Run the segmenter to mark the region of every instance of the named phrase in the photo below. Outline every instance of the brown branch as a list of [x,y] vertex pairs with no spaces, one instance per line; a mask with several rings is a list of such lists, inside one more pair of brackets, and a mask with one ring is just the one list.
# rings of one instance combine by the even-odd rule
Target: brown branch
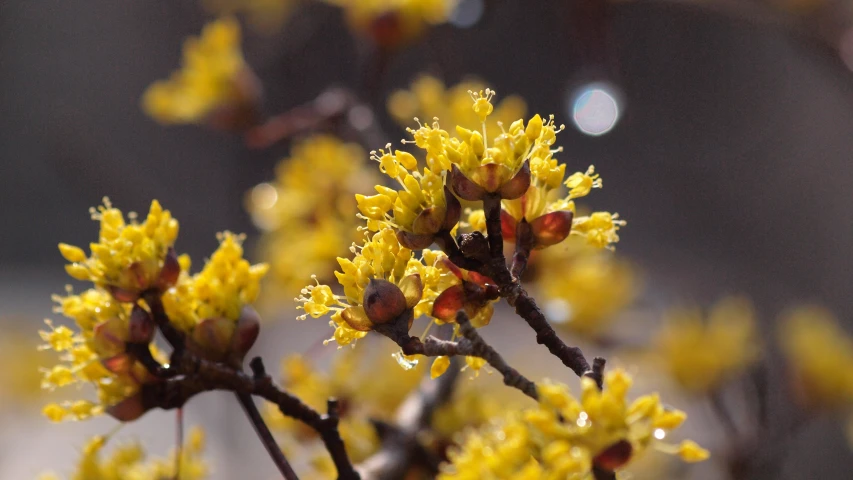
[[396,412],[394,424],[378,421],[373,422],[382,441],[381,449],[356,467],[364,480],[395,480],[404,477],[408,468],[417,463],[431,474],[437,473],[440,460],[420,440],[421,432],[430,426],[435,410],[449,400],[459,375],[459,361],[454,359],[448,369],[438,380],[424,379],[417,391],[409,395]]
[[480,273],[487,275],[497,282],[500,293],[515,310],[518,315],[526,321],[536,334],[537,343],[546,346],[551,353],[557,357],[578,376],[592,376],[600,385],[600,380],[595,375],[580,348],[567,346],[558,336],[534,301],[520,285],[507,268],[502,249],[503,240],[500,225],[500,199],[489,196],[484,201],[484,208],[486,219],[488,238],[484,239],[479,232],[463,235],[459,250],[467,257],[482,260],[487,258]]
[[303,403],[297,398],[277,388],[266,373],[262,360],[258,356],[250,364],[255,376],[249,376],[235,368],[196,357],[185,350],[185,334],[174,327],[165,312],[159,291],[151,290],[142,294],[157,325],[173,349],[169,367],[162,366],[153,359],[147,345],[129,345],[129,351],[136,356],[151,373],[165,381],[142,386],[143,405],[148,409],[153,408],[169,409],[181,407],[196,394],[212,390],[228,390],[234,392],[261,441],[285,479],[293,480],[298,478],[277,444],[251,398],[252,395],[260,396],[276,404],[283,414],[301,421],[315,430],[321,437],[337,469],[341,480],[355,480],[359,478],[347,456],[338,428],[337,400],[329,399],[327,415],[321,415]]
[[521,277],[527,268],[529,257],[535,241],[529,224],[524,218],[516,225],[516,243],[510,271],[513,277],[520,282]]
[[432,336],[427,337],[423,342],[418,338],[409,336],[404,332],[397,332],[387,329],[376,330],[398,343],[405,355],[413,355],[418,354],[430,357],[445,356],[451,357],[458,356],[473,356],[483,359],[503,376],[504,384],[516,388],[534,400],[539,400],[535,384],[515,369],[507,364],[500,354],[483,339],[471,324],[467,314],[461,310],[456,314],[456,321],[464,338],[457,341],[442,340]]

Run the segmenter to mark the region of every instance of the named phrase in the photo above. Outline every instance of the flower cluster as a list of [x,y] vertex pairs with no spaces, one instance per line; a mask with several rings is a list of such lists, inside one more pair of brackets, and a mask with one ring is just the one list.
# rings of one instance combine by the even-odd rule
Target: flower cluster
[[267,264],[252,265],[243,258],[242,237],[228,231],[219,235],[220,245],[199,273],[188,275],[189,264],[182,265],[182,272],[176,284],[163,294],[162,300],[166,313],[173,325],[189,335],[188,346],[202,356],[219,360],[228,355],[236,355],[235,360],[241,360],[256,339],[258,332],[258,317],[249,305],[255,301],[260,291],[260,281],[269,269]]
[[100,223],[99,241],[90,245],[91,254],[87,257],[81,248],[62,243],[58,246],[63,257],[71,263],[66,266],[66,272],[75,279],[94,283],[96,287],[110,290],[122,298],[132,302],[140,293],[150,288],[168,286],[173,283],[177,274],[173,265],[165,265],[169,259],[167,254],[173,246],[178,233],[178,223],[167,210],[163,210],[158,201],[153,201],[145,221],[141,223],[136,222],[135,215],[128,224],[122,212],[111,205],[109,199],[105,197],[103,206],[91,210],[92,218]]
[[538,387],[540,407],[520,412],[514,412],[468,435],[461,447],[450,451],[450,463],[438,477],[445,480],[490,478],[498,479],[587,478],[595,468],[606,471],[619,471],[650,447],[668,453],[677,454],[687,462],[700,461],[708,458],[708,452],[689,440],[674,445],[663,441],[670,431],[680,426],[687,416],[683,412],[665,408],[656,394],[641,397],[629,403],[625,397],[633,380],[621,370],[613,370],[605,376],[604,389],[600,391],[593,380],[584,377],[580,399],[574,398],[562,384],[545,384]]
[[264,231],[259,247],[262,257],[269,259],[271,270],[267,291],[280,298],[283,291],[289,297],[303,286],[305,279],[315,273],[321,281],[332,279],[332,273],[337,265],[335,258],[358,238],[356,231],[358,224],[356,204],[353,194],[367,191],[380,180],[374,171],[364,171],[365,155],[360,146],[342,142],[331,136],[318,135],[300,141],[292,147],[290,155],[278,164],[273,181],[255,186],[247,196],[247,207],[256,226]]
[[241,128],[252,121],[253,109],[260,96],[260,88],[254,75],[246,64],[240,49],[240,27],[236,20],[227,17],[211,23],[205,27],[199,38],[190,38],[184,44],[182,68],[174,73],[168,80],[154,82],[145,92],[142,98],[142,109],[156,121],[166,124],[197,123],[207,123],[223,129]]
[[[174,451],[166,458],[156,458],[146,459],[146,452],[139,443],[130,443],[118,446],[105,459],[102,455],[102,451],[106,445],[108,438],[103,436],[96,436],[89,440],[82,450],[82,455],[74,472],[66,478],[78,480],[111,480],[122,479],[145,480],[159,480],[169,478],[178,478],[186,480],[202,480],[209,477],[210,469],[206,462],[201,456],[204,450],[205,438],[204,431],[197,427],[190,430],[187,439],[180,452],[180,461],[176,461],[178,452]],[[54,473],[47,473],[39,476],[37,480],[60,480],[60,476]]]
[[709,313],[707,321],[703,321],[701,312],[697,310],[674,310],[668,314],[663,327],[656,337],[653,350],[675,381],[686,390],[696,393],[708,393],[720,387],[723,383],[744,370],[758,359],[760,351],[757,338],[757,329],[754,311],[747,300],[738,298],[727,298],[719,302]]
[[[592,170],[574,174],[564,181],[565,165],[557,165],[552,147],[560,128],[536,115],[527,122],[516,120],[506,130],[502,123],[492,121],[494,92],[488,90],[469,93],[469,108],[483,128],[472,130],[457,125],[455,137],[440,127],[438,120],[409,131],[416,146],[424,151],[426,166],[419,169],[416,157],[409,152],[391,149],[390,145],[371,154],[380,171],[398,183],[399,190],[380,185],[375,186],[376,196],[356,195],[359,217],[366,221],[366,231],[373,232],[352,260],[338,258],[342,271],[336,273],[345,296],[336,295],[330,286],[323,283],[306,287],[298,300],[308,315],[317,318],[331,312],[337,343],[344,345],[364,336],[367,331],[380,328],[406,334],[414,317],[426,314],[440,321],[452,321],[457,310],[465,309],[476,327],[486,325],[490,320],[497,288],[492,280],[480,274],[463,270],[446,259],[425,251],[419,260],[413,252],[425,249],[434,243],[448,245],[457,229],[462,212],[460,200],[481,201],[488,197],[504,201],[503,226],[507,241],[515,240],[515,223],[529,224],[534,246],[543,247],[562,242],[573,228],[595,246],[606,246],[618,240],[615,232],[624,222],[604,211],[571,221],[575,209],[572,199],[584,196],[601,183]],[[569,188],[566,198],[551,201],[549,194],[563,183]],[[475,227],[484,225],[482,209],[469,214],[469,223]],[[501,132],[490,143],[487,126],[494,123]],[[433,275],[426,275],[425,269],[432,269]],[[514,224],[507,230],[508,221]]]
[[74,384],[91,384],[98,399],[69,401],[47,404],[43,413],[52,420],[83,419],[106,412],[122,421],[134,420],[147,411],[141,389],[158,381],[143,362],[147,357],[165,364],[167,359],[152,342],[158,323],[167,322],[169,327],[186,334],[185,346],[204,357],[239,363],[258,335],[258,318],[249,305],[258,295],[260,279],[268,268],[264,264],[251,266],[242,256],[241,237],[228,233],[222,234],[220,246],[199,274],[189,275],[189,256],[178,256],[173,247],[179,224],[155,199],[145,221],[140,224],[132,213],[127,224],[123,214],[105,199],[104,205],[93,211],[93,218],[100,222],[99,242],[91,244],[89,257],[80,248],[60,243],[60,252],[71,264],[65,268],[73,278],[92,282],[94,286],[76,295],[69,286],[66,296],[54,295],[55,311],[74,321],[74,326],[58,325],[46,320],[48,329],[40,332],[44,347],[60,354],[58,363],[44,371],[42,387],[49,390]]
[[637,275],[631,265],[611,252],[591,246],[578,235],[554,247],[535,252],[531,259],[532,271],[537,292],[541,292],[546,316],[556,326],[562,326],[576,333],[594,337],[604,331],[611,323],[616,315],[630,304],[636,295],[638,287]]
[[386,48],[399,46],[409,42],[421,35],[427,27],[446,22],[459,0],[323,0],[344,10],[347,22],[352,30],[373,40],[376,44]]
[[334,339],[343,346],[363,337],[377,325],[402,323],[407,332],[414,319],[414,309],[423,300],[424,284],[419,272],[423,264],[413,258],[413,252],[400,244],[394,231],[385,227],[371,237],[367,238],[362,246],[351,248],[355,254],[354,259],[338,258],[341,270],[334,273],[343,289],[344,296],[335,295],[327,284],[309,285],[296,300],[303,303],[301,307],[306,313],[299,318],[304,320],[309,315],[316,318],[332,313],[331,324],[335,329]]

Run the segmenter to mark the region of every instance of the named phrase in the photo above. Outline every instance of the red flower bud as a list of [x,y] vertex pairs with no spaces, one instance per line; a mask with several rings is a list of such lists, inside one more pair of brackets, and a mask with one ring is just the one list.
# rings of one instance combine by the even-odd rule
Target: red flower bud
[[600,468],[611,472],[623,466],[630,460],[632,453],[632,444],[626,440],[620,440],[603,451],[593,459],[594,464]]
[[134,343],[142,343],[147,344],[152,341],[155,333],[156,324],[150,314],[144,309],[138,305],[134,305],[133,309],[130,316],[127,341]]
[[174,248],[170,247],[164,260],[162,268],[161,268],[158,280],[158,285],[161,290],[165,290],[176,284],[181,268]]
[[533,220],[530,224],[531,231],[536,241],[536,245],[540,247],[547,247],[561,242],[569,235],[572,225],[573,213],[570,211],[556,211],[544,215]]
[[373,278],[365,289],[362,305],[368,318],[375,324],[382,324],[390,322],[397,318],[408,308],[406,298],[400,288],[394,284],[386,280]]
[[465,176],[455,163],[451,168],[448,179],[448,182],[452,190],[459,198],[470,201],[480,201],[486,196],[486,190],[482,187]]
[[118,420],[122,422],[126,422],[136,420],[149,410],[144,404],[141,391],[116,404],[111,406],[106,409],[106,413]]

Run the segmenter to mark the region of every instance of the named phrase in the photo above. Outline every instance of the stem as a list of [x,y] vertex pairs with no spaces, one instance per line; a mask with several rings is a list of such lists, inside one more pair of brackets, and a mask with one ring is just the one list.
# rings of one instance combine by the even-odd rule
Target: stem
[[286,480],[298,480],[298,477],[292,468],[259,412],[250,395],[245,393],[235,393],[237,398],[259,438],[279,471]]
[[483,205],[486,222],[487,233],[487,237],[489,245],[490,255],[493,259],[499,259],[503,261],[505,266],[505,259],[503,253],[503,244],[500,215],[501,207],[501,200],[499,194],[489,194],[483,200]]
[[[301,421],[319,433],[338,471],[339,480],[359,480],[359,475],[355,471],[346,453],[343,442],[338,431],[337,400],[329,399],[327,415],[321,415],[295,397],[277,388],[266,373],[262,360],[258,356],[250,363],[254,376],[248,376],[243,372],[230,366],[196,357],[185,350],[183,333],[172,325],[162,304],[159,291],[151,290],[142,294],[159,328],[173,349],[171,363],[167,369],[155,361],[147,361],[142,364],[153,374],[161,376],[165,381],[143,385],[141,392],[143,405],[147,409],[158,407],[163,409],[180,408],[193,396],[204,391],[217,390],[229,390],[235,393],[273,461],[287,480],[298,480],[251,399],[252,395],[260,396],[277,405],[283,414]],[[146,345],[144,350],[136,347],[137,353],[143,358],[151,355]]]
[[511,274],[516,280],[520,282],[521,277],[527,268],[529,257],[535,241],[533,237],[529,223],[524,218],[516,225],[516,240],[515,251],[512,259],[511,270]]
[[500,354],[483,339],[471,324],[467,314],[461,310],[456,314],[456,321],[464,338],[457,341],[442,340],[432,336],[428,337],[422,342],[419,338],[406,335],[397,337],[390,332],[383,332],[402,348],[404,354],[409,355],[418,354],[430,357],[443,356],[471,356],[483,359],[503,376],[504,384],[517,389],[534,400],[539,400],[535,384],[515,369],[507,364]]

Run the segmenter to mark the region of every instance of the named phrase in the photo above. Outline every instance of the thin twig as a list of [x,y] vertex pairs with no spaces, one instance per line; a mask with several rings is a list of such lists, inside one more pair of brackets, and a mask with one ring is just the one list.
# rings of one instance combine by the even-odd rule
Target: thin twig
[[142,294],[157,325],[173,349],[170,367],[164,367],[154,360],[147,360],[152,355],[147,347],[134,349],[138,357],[144,359],[143,365],[164,381],[142,386],[143,405],[147,408],[180,408],[193,396],[204,391],[217,390],[230,390],[236,394],[259,437],[284,478],[292,480],[297,478],[251,399],[252,395],[260,396],[276,404],[284,415],[300,420],[319,433],[338,471],[340,480],[355,480],[359,479],[345,451],[343,442],[338,431],[337,400],[329,399],[327,415],[321,415],[303,403],[297,398],[277,388],[266,373],[263,363],[258,356],[250,363],[255,375],[250,377],[243,372],[227,365],[198,358],[186,351],[184,347],[184,334],[172,325],[161,302],[160,292],[153,290]]
[[244,393],[237,393],[235,394],[261,442],[276,466],[286,480],[298,480],[298,477],[281,450],[253,401],[251,395]]

